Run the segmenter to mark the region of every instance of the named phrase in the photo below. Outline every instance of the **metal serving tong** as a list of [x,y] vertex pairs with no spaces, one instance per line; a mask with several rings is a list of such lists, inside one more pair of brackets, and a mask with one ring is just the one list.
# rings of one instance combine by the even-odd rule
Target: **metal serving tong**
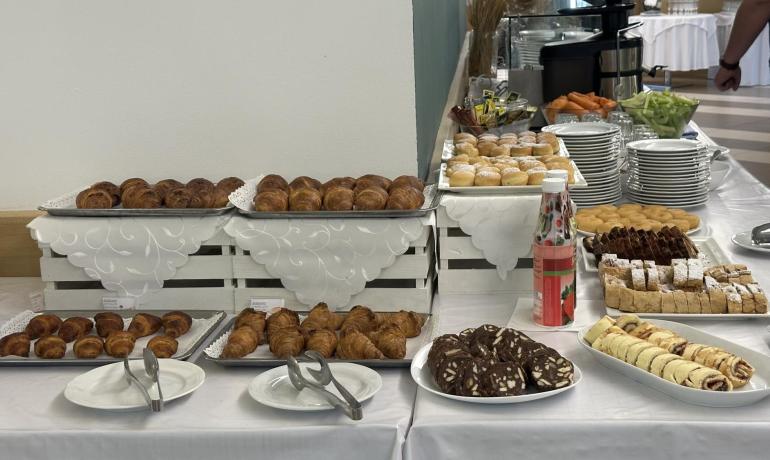
[[159,412],[163,410],[164,403],[159,381],[159,364],[155,355],[149,348],[144,348],[143,355],[145,368],[145,372],[153,381],[157,388],[158,399],[152,398],[148,390],[131,370],[129,364],[129,360],[125,356],[123,361],[125,378],[130,385],[134,385],[141,393],[150,410],[154,412]]
[[[307,352],[306,356],[321,364],[321,369],[317,370],[313,369],[307,369],[315,380],[311,380],[304,377],[298,361],[293,357],[289,357],[287,361],[287,365],[289,377],[292,384],[298,391],[308,388],[323,396],[326,401],[333,406],[343,410],[347,416],[353,420],[361,420],[363,416],[362,411],[361,403],[352,396],[333,376],[327,362],[321,355],[313,352]],[[330,383],[333,383],[345,400],[341,399],[324,388]]]
[[770,246],[770,223],[767,223],[753,228],[751,232],[751,239],[753,244],[759,246]]

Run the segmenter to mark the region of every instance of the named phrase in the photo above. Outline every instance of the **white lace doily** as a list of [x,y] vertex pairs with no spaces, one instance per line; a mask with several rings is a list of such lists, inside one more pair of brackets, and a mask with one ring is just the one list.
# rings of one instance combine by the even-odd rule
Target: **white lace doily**
[[530,255],[534,232],[539,214],[541,195],[495,196],[464,196],[452,194],[445,194],[440,201],[450,219],[458,222],[462,231],[471,236],[472,244],[483,253],[486,260],[496,266],[500,278],[505,280],[509,271],[515,269],[518,259]]
[[95,280],[100,280],[104,288],[125,297],[139,297],[149,292],[161,289],[165,280],[172,279],[177,269],[186,263],[189,255],[198,251],[202,242],[212,238],[230,217],[222,216],[171,218],[76,218],[43,216],[35,219],[28,226],[31,230],[32,237],[40,243],[49,245],[58,254],[66,255],[70,263],[85,270],[86,275]]
[[366,282],[376,279],[382,270],[395,262],[396,256],[403,254],[421,234],[424,226],[433,224],[434,214],[421,218],[329,219],[248,219],[242,216],[233,216],[224,228],[225,232],[236,240],[236,244],[243,250],[248,250],[253,260],[263,265],[271,276],[280,279],[284,287],[293,292],[301,303],[309,305],[324,301],[332,308],[339,308],[347,305],[351,297],[364,289]]

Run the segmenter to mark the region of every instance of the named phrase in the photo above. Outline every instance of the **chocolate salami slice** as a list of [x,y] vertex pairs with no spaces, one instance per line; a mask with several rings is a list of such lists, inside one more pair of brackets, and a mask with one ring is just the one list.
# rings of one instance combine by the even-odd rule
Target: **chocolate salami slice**
[[443,392],[451,394],[458,394],[462,385],[463,375],[468,362],[473,360],[469,357],[457,356],[446,357],[440,361],[434,374],[434,378],[436,383]]
[[500,329],[499,327],[490,324],[486,324],[479,327],[470,335],[469,340],[469,344],[472,345],[476,343],[480,343],[484,345],[489,348],[491,348],[497,333]]
[[477,397],[484,396],[487,394],[485,382],[484,383],[485,368],[483,364],[480,360],[472,359],[467,361],[462,365],[461,374],[461,380],[458,386],[458,394],[465,396]]
[[490,386],[492,395],[497,396],[514,396],[524,394],[527,388],[527,379],[524,371],[521,366],[515,363],[497,363],[490,370],[487,377],[489,386]]
[[522,355],[521,351],[524,342],[528,342],[535,343],[525,335],[513,329],[503,328],[497,332],[493,345],[493,350],[502,362],[522,362]]
[[537,387],[541,391],[548,391],[564,387],[571,384],[574,373],[574,367],[570,361],[561,356],[555,356],[552,354],[544,354],[531,357],[529,364],[529,376],[531,380]]
[[475,332],[476,328],[467,328],[459,333],[458,335],[460,340],[464,342],[466,345],[470,345],[470,338],[474,332]]

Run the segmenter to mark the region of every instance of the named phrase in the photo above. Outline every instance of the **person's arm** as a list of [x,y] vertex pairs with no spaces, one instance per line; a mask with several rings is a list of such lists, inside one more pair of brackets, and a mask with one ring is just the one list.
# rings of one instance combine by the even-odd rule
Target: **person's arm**
[[737,66],[733,69],[721,66],[715,78],[715,84],[722,91],[729,89],[737,90],[740,84],[741,72],[738,66],[740,60],[756,39],[770,19],[770,0],[744,0],[737,11],[729,40],[722,58],[727,67]]

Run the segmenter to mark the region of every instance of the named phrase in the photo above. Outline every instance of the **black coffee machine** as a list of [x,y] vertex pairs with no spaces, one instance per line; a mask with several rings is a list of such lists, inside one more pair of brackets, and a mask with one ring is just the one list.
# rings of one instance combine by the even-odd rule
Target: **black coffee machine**
[[549,43],[542,47],[540,54],[540,62],[543,66],[542,80],[543,88],[543,100],[549,101],[572,91],[591,92],[613,99],[623,99],[629,97],[642,89],[642,37],[628,37],[626,31],[636,27],[628,24],[628,16],[634,7],[634,3],[622,3],[622,0],[607,0],[604,6],[562,9],[557,12],[561,15],[600,15],[602,31],[586,39]]

